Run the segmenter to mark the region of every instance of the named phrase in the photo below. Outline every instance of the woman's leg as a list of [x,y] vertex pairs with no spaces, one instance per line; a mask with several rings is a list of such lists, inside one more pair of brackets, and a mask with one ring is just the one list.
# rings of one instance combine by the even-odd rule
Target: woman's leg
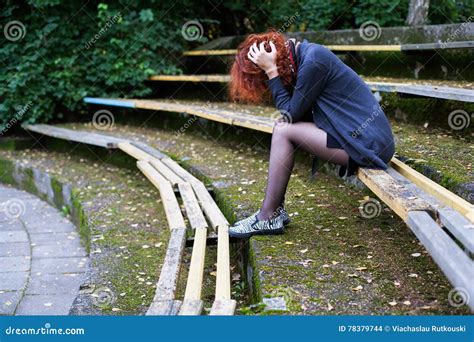
[[294,156],[295,148],[300,148],[322,159],[330,161],[337,164],[346,166],[350,157],[344,150],[331,148],[326,147],[327,141],[327,136],[326,132],[320,129],[312,122],[300,122],[292,124],[277,124],[274,129],[272,138],[269,165],[269,171],[266,192],[262,207],[258,215],[258,219],[267,219],[275,214],[275,212],[282,204],[294,163]]

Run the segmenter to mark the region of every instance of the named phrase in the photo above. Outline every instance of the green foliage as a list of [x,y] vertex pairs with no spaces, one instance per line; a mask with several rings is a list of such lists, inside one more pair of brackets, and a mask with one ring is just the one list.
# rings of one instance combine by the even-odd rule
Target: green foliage
[[25,3],[11,1],[0,10],[1,28],[16,19],[24,26],[24,38],[12,41],[1,35],[2,43],[0,49],[0,124],[4,124],[17,117],[18,121],[34,122],[60,118],[67,113],[79,113],[84,109],[83,96],[140,97],[151,93],[142,81],[154,73],[169,74],[178,72],[177,59],[181,52],[190,43],[181,36],[181,27],[188,20],[192,20],[196,17],[190,10],[191,1],[180,1],[184,6],[174,6],[174,2],[150,1],[132,1],[125,7],[119,4],[91,3],[84,5],[83,1],[29,0]]

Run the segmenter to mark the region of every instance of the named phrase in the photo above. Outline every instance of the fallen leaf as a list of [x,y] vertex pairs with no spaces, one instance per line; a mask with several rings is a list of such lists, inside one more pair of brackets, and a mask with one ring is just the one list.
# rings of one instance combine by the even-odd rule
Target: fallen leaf
[[421,253],[414,253],[410,255],[413,257],[417,257],[421,256]]
[[392,306],[398,305],[396,304],[398,303],[394,300],[388,303],[388,304]]
[[305,253],[309,250],[307,248],[299,251],[304,254]]
[[356,287],[351,288],[351,290],[356,292],[359,291],[363,290],[363,286],[361,285],[359,285]]

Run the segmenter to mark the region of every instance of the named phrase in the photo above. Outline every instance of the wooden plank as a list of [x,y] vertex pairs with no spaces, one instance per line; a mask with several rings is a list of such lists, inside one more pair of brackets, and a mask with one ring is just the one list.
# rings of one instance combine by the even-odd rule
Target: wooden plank
[[152,302],[152,303],[147,312],[146,315],[153,316],[162,316],[166,315],[169,316],[173,316],[177,315],[182,306],[182,302],[178,300],[161,300],[163,301]]
[[405,185],[409,190],[432,206],[436,210],[438,219],[440,220],[441,224],[455,236],[469,251],[474,252],[473,248],[474,244],[474,225],[457,211],[448,207],[436,197],[426,192],[421,188],[400,174],[392,168],[390,168],[386,171],[399,182]]
[[229,240],[228,225],[220,225],[218,228],[218,245],[217,266],[216,289],[216,294],[215,296],[216,300],[231,300],[231,284],[230,263]]
[[206,220],[202,212],[198,201],[196,197],[192,187],[189,183],[185,183],[181,182],[178,186],[186,211],[188,219],[192,229],[200,229],[202,228],[207,229],[208,225]]
[[199,182],[191,183],[199,202],[206,216],[214,229],[215,229],[219,226],[228,226],[229,224],[227,220],[217,205],[212,197],[207,190],[203,183]]
[[[470,298],[474,298],[474,287],[471,285],[474,278],[474,262],[460,248],[433,220],[426,212],[420,211],[411,211],[408,214],[406,223],[424,246],[452,284],[455,287],[460,288],[467,292]],[[468,304],[473,311],[474,309],[474,301],[470,300]]]
[[213,304],[210,314],[210,315],[215,316],[229,316],[234,315],[236,308],[236,301],[234,300],[215,300]]
[[147,144],[137,141],[130,141],[130,144],[142,150],[148,154],[156,158],[156,159],[160,159],[167,158],[168,156],[160,151],[152,147]]
[[203,228],[195,229],[195,238],[189,270],[184,298],[186,300],[200,300],[204,274],[205,253],[206,247],[207,233],[207,229]]
[[219,50],[194,50],[182,52],[184,56],[202,56],[221,55],[232,55],[236,54],[237,50],[235,49],[223,49]]
[[403,184],[392,177],[388,172],[381,170],[362,168],[358,168],[357,175],[360,180],[384,202],[399,216],[406,222],[408,211],[426,211],[434,215],[434,208],[428,203],[417,196],[412,192]]
[[401,51],[401,45],[325,45],[329,50],[334,51],[372,51],[376,52],[381,51]]
[[200,181],[176,162],[170,158],[165,158],[160,161],[164,164],[176,174],[186,182],[191,183],[199,183]]
[[448,206],[454,208],[471,221],[474,222],[474,206],[460,197],[413,169],[396,158],[392,158],[391,165],[395,170],[405,177],[428,193],[432,195]]
[[40,124],[36,125],[25,125],[27,124],[21,126],[26,130],[47,136],[54,138],[76,142],[100,147],[109,148],[117,148],[119,143],[125,142],[126,140],[99,134],[62,128],[49,125]]
[[168,81],[189,82],[214,82],[229,83],[231,78],[230,75],[154,75],[149,78],[149,80],[154,81]]
[[166,215],[169,227],[171,230],[178,229],[185,229],[186,227],[184,219],[178,202],[170,182],[167,180],[155,169],[149,163],[145,161],[137,161],[137,166],[141,171],[159,191]]
[[122,142],[118,144],[118,148],[126,153],[139,161],[151,161],[157,159],[152,156],[141,149],[133,145],[129,142]]
[[155,159],[156,160],[151,160],[149,163],[162,175],[169,181],[170,181],[173,186],[185,182],[177,175],[164,164],[159,160]]
[[450,49],[455,49],[474,48],[474,41],[453,41],[449,42],[426,43],[412,44],[401,44],[401,51],[416,51],[427,50]]
[[372,91],[389,92],[394,92],[427,97],[453,100],[467,102],[474,102],[474,90],[469,89],[450,87],[415,84],[394,83],[384,82],[375,82],[365,81]]
[[[155,295],[147,314],[156,314],[161,310],[163,310],[164,301],[173,301],[175,300],[176,291],[179,275],[182,257],[184,251],[186,236],[186,229],[172,229],[166,254],[156,288]],[[169,309],[169,302],[168,305],[164,307]]]
[[[324,45],[329,49],[333,51],[402,51],[401,45]],[[224,49],[220,50],[196,50],[186,51],[182,54],[185,56],[207,56],[218,55],[223,56],[230,55],[234,55],[237,53],[237,49]]]
[[469,252],[474,253],[474,223],[471,222],[454,210],[449,208],[439,208],[438,211],[438,216],[441,223],[445,227],[464,245]]
[[201,300],[188,300],[184,299],[182,304],[180,310],[178,314],[182,316],[192,316],[199,315],[202,313],[203,307],[203,301]]

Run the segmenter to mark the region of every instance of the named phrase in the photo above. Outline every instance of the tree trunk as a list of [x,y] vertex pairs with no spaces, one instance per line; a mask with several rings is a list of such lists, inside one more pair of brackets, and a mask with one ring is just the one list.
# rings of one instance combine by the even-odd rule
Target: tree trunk
[[410,26],[414,26],[423,25],[427,22],[428,16],[429,6],[430,0],[410,0],[409,7],[408,16],[407,14],[406,24]]

